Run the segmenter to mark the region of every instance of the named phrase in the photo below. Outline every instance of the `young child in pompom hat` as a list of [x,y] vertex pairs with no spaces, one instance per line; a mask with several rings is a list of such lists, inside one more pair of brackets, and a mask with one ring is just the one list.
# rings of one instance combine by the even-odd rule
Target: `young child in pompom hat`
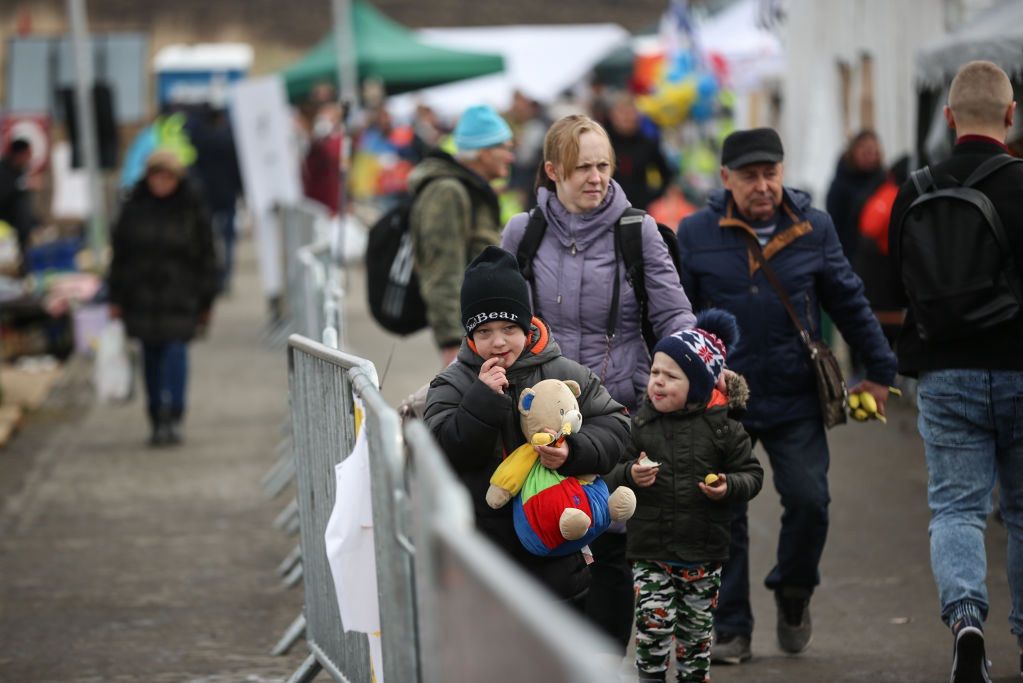
[[751,440],[740,423],[728,417],[729,407],[741,407],[747,395],[743,378],[730,374],[727,399],[722,390],[727,351],[737,343],[739,333],[735,318],[725,310],[709,309],[697,316],[697,327],[667,336],[655,346],[646,397],[632,421],[632,445],[614,471],[605,478],[609,486],[629,485],[637,495],[637,511],[627,524],[627,556],[633,563],[636,628],[636,662],[640,681],[665,681],[674,637],[678,681],[709,681],[711,637],[723,562],[727,560],[730,538],[731,504],[749,501],[761,490],[764,471],[752,453]]

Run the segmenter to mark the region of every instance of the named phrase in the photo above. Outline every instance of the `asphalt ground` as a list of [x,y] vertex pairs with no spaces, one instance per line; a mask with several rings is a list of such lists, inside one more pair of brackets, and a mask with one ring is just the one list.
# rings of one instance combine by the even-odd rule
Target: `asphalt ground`
[[284,680],[305,657],[301,642],[287,658],[270,657],[269,650],[302,608],[301,588],[285,590],[274,570],[296,542],[271,526],[288,497],[266,501],[259,482],[276,458],[274,449],[287,408],[286,358],[282,350],[269,348],[259,336],[266,315],[248,242],[242,247],[233,295],[216,306],[211,335],[191,345],[189,405],[182,448],[149,449],[140,383],[133,401],[115,406],[95,405],[89,381],[92,365],[79,359],[71,361],[61,385],[0,455],[0,680],[20,683],[28,681],[250,683]]

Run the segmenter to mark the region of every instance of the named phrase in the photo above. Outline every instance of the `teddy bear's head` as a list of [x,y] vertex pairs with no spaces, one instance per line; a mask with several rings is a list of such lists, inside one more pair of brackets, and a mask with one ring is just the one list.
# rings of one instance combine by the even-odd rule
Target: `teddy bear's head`
[[572,380],[564,381],[548,378],[521,392],[519,400],[520,424],[523,434],[529,439],[547,429],[560,433],[575,433],[581,428],[582,418],[577,399],[581,392],[579,384]]

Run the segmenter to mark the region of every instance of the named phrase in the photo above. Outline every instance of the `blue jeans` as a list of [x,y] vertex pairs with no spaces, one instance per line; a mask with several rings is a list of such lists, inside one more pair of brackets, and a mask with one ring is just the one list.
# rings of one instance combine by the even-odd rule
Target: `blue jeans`
[[986,619],[988,607],[984,530],[992,505],[992,492],[997,477],[1001,490],[1001,509],[1008,533],[1007,571],[1012,605],[1010,616],[1011,630],[1023,643],[1023,372],[954,369],[921,373],[918,392],[919,430],[924,441],[929,474],[928,495],[931,518],[929,526],[931,561],[944,621],[959,601],[975,602]]
[[143,343],[143,358],[148,414],[154,420],[162,414],[167,413],[174,417],[180,418],[184,414],[187,373],[188,369],[187,342],[168,342],[159,344],[151,343]]
[[[780,495],[783,511],[775,565],[766,577],[765,584],[771,590],[784,592],[788,595],[809,597],[819,582],[819,564],[826,540],[829,520],[828,507],[830,500],[827,477],[830,459],[824,426],[818,418],[797,421],[762,430],[748,430],[754,445],[760,440],[771,462],[774,485]],[[749,547],[747,503],[733,505],[729,559],[724,566],[718,608],[715,617],[715,629],[721,634],[752,635],[753,617],[750,604]]]

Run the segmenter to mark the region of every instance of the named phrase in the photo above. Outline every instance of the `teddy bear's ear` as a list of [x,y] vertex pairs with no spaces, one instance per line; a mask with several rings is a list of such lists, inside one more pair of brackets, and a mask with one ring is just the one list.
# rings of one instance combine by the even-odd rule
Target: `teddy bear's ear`
[[532,388],[527,388],[521,392],[518,406],[519,408],[519,412],[523,415],[527,415],[531,409],[532,403],[536,393]]
[[581,390],[580,386],[577,381],[571,380],[563,381],[569,388],[575,397],[581,396]]

